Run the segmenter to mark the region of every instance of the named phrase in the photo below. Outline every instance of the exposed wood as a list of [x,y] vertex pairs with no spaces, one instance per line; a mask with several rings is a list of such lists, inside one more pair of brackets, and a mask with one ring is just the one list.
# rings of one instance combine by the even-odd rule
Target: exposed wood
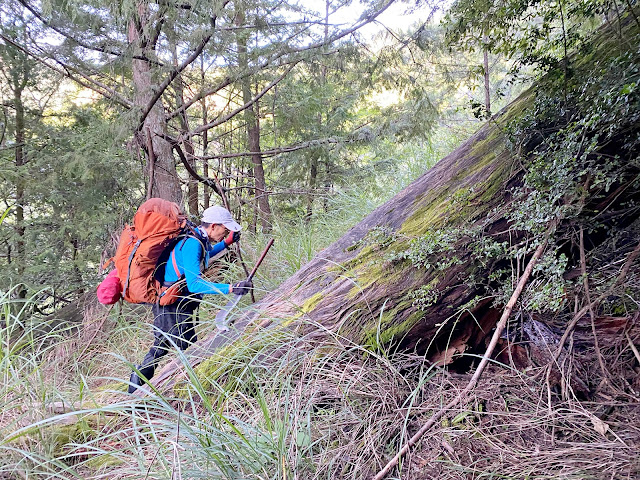
[[476,385],[480,377],[484,371],[493,352],[506,325],[510,315],[528,280],[536,263],[542,255],[547,246],[549,234],[555,229],[555,225],[550,229],[544,242],[540,244],[524,271],[518,282],[517,286],[511,296],[495,329],[494,333],[478,367],[466,387],[451,401],[444,407],[432,415],[429,419],[411,438],[374,478],[374,480],[381,480],[386,477],[390,470],[397,465],[400,459],[407,454],[411,447],[415,445],[432,426],[443,417],[455,406],[464,401],[467,396]]

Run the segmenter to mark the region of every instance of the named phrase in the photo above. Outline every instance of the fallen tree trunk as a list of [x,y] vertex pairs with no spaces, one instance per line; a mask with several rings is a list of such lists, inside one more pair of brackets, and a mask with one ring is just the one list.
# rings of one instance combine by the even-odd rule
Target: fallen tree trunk
[[[627,58],[631,65],[638,63],[633,31],[625,39],[602,33],[594,44],[590,58],[574,62],[576,71],[570,82],[574,105],[564,105],[569,114],[555,117],[553,74],[525,93],[485,125],[475,135],[387,203],[379,207],[236,321],[236,332],[208,336],[189,351],[189,362],[195,365],[238,336],[251,324],[264,327],[313,329],[322,326],[372,350],[391,347],[424,355],[426,360],[441,364],[459,364],[464,370],[480,354],[505,305],[504,292],[510,292],[551,223],[559,225],[546,253],[519,307],[523,311],[549,311],[549,327],[559,329],[571,318],[570,305],[578,302],[580,257],[574,233],[584,226],[589,232],[584,244],[595,261],[590,270],[602,273],[632,251],[639,238],[640,166],[637,162],[640,140],[636,140],[640,127],[637,111],[609,118],[606,123],[582,123],[605,88],[620,92],[619,58]],[[175,360],[155,378],[153,383],[167,388],[176,381],[175,371],[181,367]],[[626,102],[636,109],[639,94],[630,89]]]
[[[513,181],[514,159],[508,150],[499,126],[509,121],[510,115],[502,114],[390,201],[378,208],[336,242],[327,248],[235,322],[235,331],[212,335],[200,341],[188,351],[191,365],[196,365],[223,345],[238,337],[248,324],[275,326],[292,321],[318,323],[329,329],[334,329],[358,343],[367,344],[372,347],[400,338],[404,348],[414,348],[441,353],[448,348],[437,343],[428,345],[439,331],[448,336],[440,327],[460,307],[474,298],[477,291],[460,284],[458,279],[472,259],[468,257],[445,274],[426,269],[399,268],[384,259],[387,251],[400,252],[410,241],[436,228],[451,226],[464,219],[482,218],[503,201],[503,196],[494,194],[504,191],[509,181]],[[490,306],[490,300],[483,300],[474,310],[464,313],[462,318],[457,320],[456,337],[449,347],[462,352],[467,344],[475,347],[481,343],[499,317],[499,311]],[[436,284],[439,300],[427,309],[421,309],[410,296],[413,291],[427,284]],[[180,360],[175,360],[166,366],[154,379],[155,386],[165,384],[180,367]],[[364,241],[371,232],[389,233],[397,239],[385,247]],[[528,93],[516,102],[523,103],[530,97]],[[481,329],[477,328],[473,315],[481,322]],[[460,210],[462,200],[466,203],[465,211]]]

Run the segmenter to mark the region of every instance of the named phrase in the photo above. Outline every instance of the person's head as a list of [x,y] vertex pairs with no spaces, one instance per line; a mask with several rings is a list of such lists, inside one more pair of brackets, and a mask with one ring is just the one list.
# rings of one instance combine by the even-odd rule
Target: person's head
[[236,232],[241,230],[241,226],[234,221],[229,211],[222,207],[218,206],[213,206],[206,209],[202,214],[201,225],[206,232],[211,242],[216,242],[216,243],[222,240],[231,232]]

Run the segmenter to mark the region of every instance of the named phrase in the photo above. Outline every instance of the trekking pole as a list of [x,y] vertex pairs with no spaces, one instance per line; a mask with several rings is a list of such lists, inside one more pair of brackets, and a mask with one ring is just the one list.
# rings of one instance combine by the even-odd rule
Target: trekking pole
[[248,281],[251,281],[257,270],[260,265],[264,259],[269,250],[273,244],[274,242],[274,238],[270,239],[268,243],[254,267],[251,272],[247,278]]

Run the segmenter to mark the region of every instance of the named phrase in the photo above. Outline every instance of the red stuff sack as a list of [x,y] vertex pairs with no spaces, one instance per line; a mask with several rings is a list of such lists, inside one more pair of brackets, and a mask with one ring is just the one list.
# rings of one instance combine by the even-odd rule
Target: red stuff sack
[[97,297],[100,303],[107,305],[113,305],[122,298],[122,288],[120,280],[118,276],[118,271],[114,268],[99,285],[97,289]]

